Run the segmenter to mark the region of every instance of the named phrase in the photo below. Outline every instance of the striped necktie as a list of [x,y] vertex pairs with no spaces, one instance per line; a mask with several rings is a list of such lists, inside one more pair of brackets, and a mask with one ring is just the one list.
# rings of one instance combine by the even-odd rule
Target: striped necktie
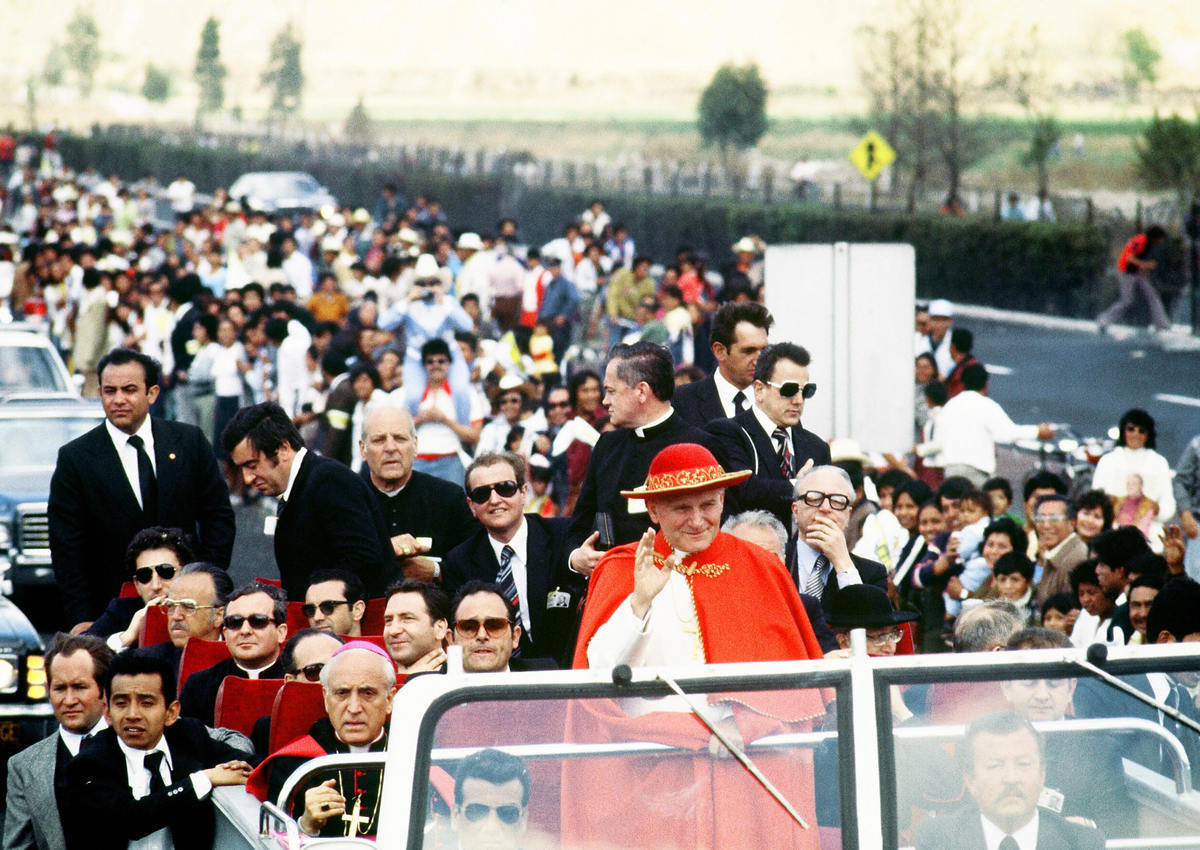
[[793,474],[792,454],[788,444],[788,436],[786,431],[781,427],[775,429],[772,435],[776,443],[780,461],[780,470],[783,478],[790,479]]
[[512,560],[515,555],[515,551],[511,546],[506,544],[501,550],[500,563],[500,568],[495,581],[501,588],[505,596],[515,608],[520,609],[520,599],[512,569]]
[[825,575],[826,569],[829,565],[829,561],[824,554],[820,554],[815,561],[813,569],[805,588],[805,593],[818,599],[822,597],[825,585]]

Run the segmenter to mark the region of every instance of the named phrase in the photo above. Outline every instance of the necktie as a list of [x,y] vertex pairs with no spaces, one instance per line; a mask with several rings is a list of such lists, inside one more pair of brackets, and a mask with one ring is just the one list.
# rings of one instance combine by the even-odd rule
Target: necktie
[[782,476],[786,479],[790,479],[793,473],[792,466],[792,454],[788,445],[788,439],[786,431],[782,428],[776,428],[772,435],[777,445],[777,449],[780,459],[780,469]]
[[136,434],[128,438],[128,444],[134,447],[137,452],[139,485],[142,499],[143,512],[147,522],[154,524],[157,517],[157,486],[153,468],[142,438]]
[[999,845],[999,850],[1019,850],[1019,846],[1015,839],[1010,835],[1005,835]]
[[825,572],[829,562],[825,555],[822,554],[817,557],[811,574],[805,588],[805,593],[818,599],[822,597],[825,584]]
[[276,515],[277,517],[281,515],[285,507],[286,501],[281,495],[277,500]]
[[735,414],[742,412],[747,409],[747,398],[743,390],[739,390],[732,399],[735,407]]
[[506,598],[511,602],[513,606],[519,609],[519,596],[512,570],[512,560],[515,555],[515,550],[510,546],[506,544],[501,551],[500,564],[500,569],[497,575],[496,582],[501,588]]
[[164,758],[164,752],[156,750],[147,754],[144,758],[144,767],[149,773],[149,793],[151,794],[165,790],[166,785],[161,776],[161,768]]

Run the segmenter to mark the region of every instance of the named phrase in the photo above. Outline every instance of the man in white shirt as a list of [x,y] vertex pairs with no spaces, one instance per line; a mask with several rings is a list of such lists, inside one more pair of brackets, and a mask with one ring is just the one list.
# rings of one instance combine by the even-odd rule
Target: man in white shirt
[[179,704],[175,698],[175,678],[169,662],[136,650],[118,655],[111,663],[105,689],[108,727],[85,744],[66,770],[70,817],[64,823],[66,849],[99,848],[103,850],[208,850],[213,844],[215,826],[210,793],[215,786],[244,785],[251,770],[241,751],[211,738],[204,724],[179,716]]
[[1045,780],[1045,741],[1029,721],[1013,713],[993,713],[976,719],[968,726],[962,751],[966,785],[978,808],[926,820],[918,826],[915,843],[918,850],[1034,850],[1048,848],[1100,850],[1105,844],[1103,835],[1096,829],[1077,825],[1048,810],[1040,810],[1038,804]]
[[996,473],[995,446],[997,442],[1014,442],[1021,439],[1051,439],[1055,432],[1049,423],[1034,425],[1016,425],[996,402],[983,394],[987,387],[988,373],[982,364],[974,364],[962,370],[963,391],[946,403],[940,414],[935,440],[921,444],[916,450],[919,457],[938,452],[946,477],[964,476],[977,488]]
[[60,727],[55,733],[9,759],[3,844],[6,850],[56,850],[65,843],[56,801],[66,790],[66,764],[78,754],[83,739],[106,728],[105,705],[99,681],[105,678],[113,653],[98,637],[87,635],[72,636],[60,633],[45,656],[50,688],[50,703]]
[[311,260],[298,250],[296,239],[292,236],[285,236],[282,242],[282,248],[283,258],[282,267],[288,283],[295,288],[298,299],[305,302],[313,295],[314,269]]

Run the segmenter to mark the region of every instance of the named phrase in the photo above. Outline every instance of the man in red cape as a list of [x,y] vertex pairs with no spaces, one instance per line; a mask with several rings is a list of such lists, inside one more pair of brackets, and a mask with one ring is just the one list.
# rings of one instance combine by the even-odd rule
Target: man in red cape
[[[783,563],[762,548],[719,531],[724,489],[747,478],[749,471],[725,473],[708,450],[696,444],[678,444],[662,450],[653,461],[644,485],[621,496],[645,500],[645,508],[660,531],[648,530],[640,542],[610,549],[592,575],[573,666],[610,669],[615,665],[680,668],[714,663],[822,658],[821,651],[796,589]],[[694,751],[695,755],[653,755],[574,760],[564,766],[562,811],[563,846],[669,848],[818,847],[811,751],[798,749],[750,755],[809,823],[803,830],[721,746],[679,698],[576,701],[567,717],[567,740],[576,743],[650,741]],[[710,694],[708,712],[734,741],[750,742],[771,734],[809,731],[825,709],[817,689]]]

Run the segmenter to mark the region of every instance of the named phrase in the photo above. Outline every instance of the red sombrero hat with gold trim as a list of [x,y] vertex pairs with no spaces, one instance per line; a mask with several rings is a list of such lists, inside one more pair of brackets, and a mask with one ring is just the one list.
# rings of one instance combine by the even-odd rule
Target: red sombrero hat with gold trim
[[635,489],[621,492],[622,497],[640,499],[663,495],[722,489],[742,482],[753,473],[749,470],[725,472],[710,451],[701,445],[692,443],[680,443],[661,450],[651,463],[645,483]]

